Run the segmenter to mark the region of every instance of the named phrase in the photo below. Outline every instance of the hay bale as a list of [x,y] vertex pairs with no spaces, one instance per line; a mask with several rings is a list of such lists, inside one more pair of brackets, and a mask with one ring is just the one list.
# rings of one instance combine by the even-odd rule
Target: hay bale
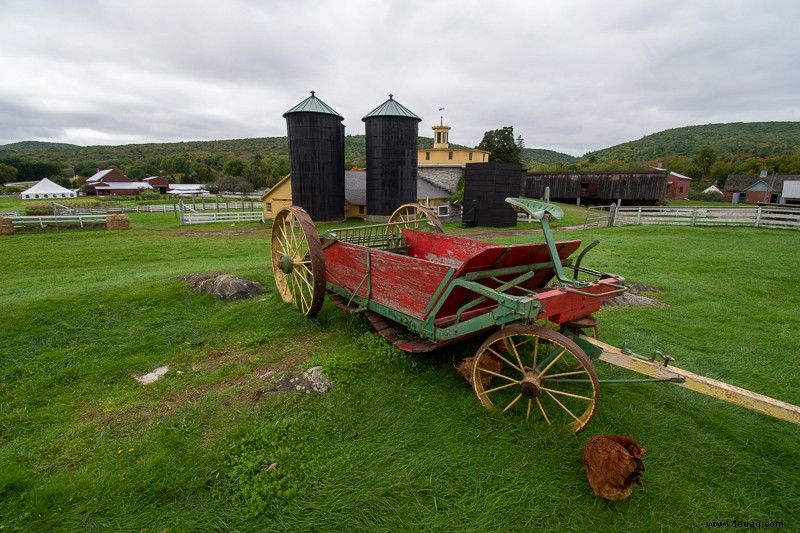
[[0,235],[11,235],[15,234],[15,230],[13,226],[13,222],[11,218],[0,217]]
[[106,226],[108,230],[130,230],[130,220],[128,216],[124,214],[119,214],[117,215],[107,215],[106,220]]

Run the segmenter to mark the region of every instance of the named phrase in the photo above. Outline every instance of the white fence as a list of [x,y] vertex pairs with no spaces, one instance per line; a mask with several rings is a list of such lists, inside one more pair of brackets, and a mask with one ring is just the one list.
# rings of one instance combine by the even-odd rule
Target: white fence
[[106,215],[58,215],[56,216],[18,216],[10,217],[15,228],[21,228],[27,226],[38,226],[43,229],[49,226],[72,226],[79,225],[82,229],[86,225],[97,225],[106,223]]
[[140,213],[146,212],[153,213],[175,212],[177,208],[172,204],[161,204],[134,206],[85,207],[78,207],[74,208],[65,206],[60,204],[54,204],[53,209],[55,213],[63,215],[87,215],[94,214],[98,215],[115,214]]
[[[254,210],[254,204],[260,207],[260,203],[246,202],[229,203],[221,204],[217,202],[208,205],[209,209],[200,210],[201,206],[204,208],[206,204],[188,204],[181,200],[178,205],[180,216],[180,224],[185,225],[200,224],[220,222],[228,222],[263,221],[263,213],[262,209]],[[248,203],[250,204],[250,210],[245,209]]]
[[262,211],[248,211],[240,212],[210,212],[206,213],[184,212],[181,215],[181,224],[186,225],[211,223],[222,222],[234,222],[257,221],[261,222],[263,215]]
[[617,226],[633,224],[646,225],[720,226],[746,226],[781,229],[800,229],[800,208],[790,207],[765,206],[749,207],[703,207],[699,206],[677,207],[642,207],[618,207],[612,215],[612,224]]

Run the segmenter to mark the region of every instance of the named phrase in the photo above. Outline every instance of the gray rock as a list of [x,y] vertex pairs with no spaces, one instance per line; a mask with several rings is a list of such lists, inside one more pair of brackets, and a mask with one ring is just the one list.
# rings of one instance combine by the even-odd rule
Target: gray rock
[[188,281],[190,288],[204,294],[209,294],[216,298],[229,300],[236,299],[245,299],[261,295],[262,289],[259,283],[234,276],[226,274],[199,274],[181,277]]
[[630,293],[624,293],[619,296],[605,301],[601,304],[604,306],[634,306],[657,307],[663,307],[667,305],[664,302],[646,297]]
[[278,392],[299,391],[322,393],[328,393],[333,386],[333,382],[322,372],[322,367],[317,366],[300,373],[289,374],[279,381],[274,391]]

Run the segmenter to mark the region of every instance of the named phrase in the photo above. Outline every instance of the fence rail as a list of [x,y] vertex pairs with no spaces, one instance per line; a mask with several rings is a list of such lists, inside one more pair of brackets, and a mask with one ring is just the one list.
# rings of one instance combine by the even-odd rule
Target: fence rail
[[262,221],[263,213],[260,211],[230,212],[210,212],[206,213],[188,212],[181,213],[181,224],[185,225],[226,222]]
[[612,217],[615,206],[614,204],[606,206],[591,206],[587,208],[586,215],[582,229],[606,227],[613,224]]
[[55,216],[21,216],[9,217],[12,221],[12,225],[16,228],[21,228],[27,226],[38,226],[45,229],[47,226],[66,225],[79,225],[82,229],[86,224],[97,225],[106,223],[106,215],[57,215]]
[[180,202],[165,204],[159,204],[124,206],[73,207],[53,202],[52,206],[54,215],[124,214],[133,213],[155,213],[178,212],[181,203],[195,212],[215,212],[222,211],[229,212],[236,210],[243,212],[248,210],[252,211],[260,208],[260,202],[255,201],[221,202],[215,199],[214,201],[200,201],[188,203]]
[[695,226],[746,226],[781,229],[800,229],[800,208],[768,206],[746,207],[642,207],[617,207],[613,221],[613,225],[672,225]]

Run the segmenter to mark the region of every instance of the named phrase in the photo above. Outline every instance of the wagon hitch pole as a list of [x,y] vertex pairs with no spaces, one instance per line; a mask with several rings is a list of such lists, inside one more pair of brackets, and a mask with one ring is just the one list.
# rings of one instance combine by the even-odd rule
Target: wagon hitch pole
[[[584,335],[578,335],[581,340],[593,345],[600,350],[599,359],[608,363],[642,374],[656,378],[668,380],[679,386],[738,405],[745,408],[765,414],[778,419],[800,424],[800,407],[713,379],[707,378],[673,366],[667,366],[668,359],[661,363],[613,346]],[[682,378],[681,382],[669,378]]]

